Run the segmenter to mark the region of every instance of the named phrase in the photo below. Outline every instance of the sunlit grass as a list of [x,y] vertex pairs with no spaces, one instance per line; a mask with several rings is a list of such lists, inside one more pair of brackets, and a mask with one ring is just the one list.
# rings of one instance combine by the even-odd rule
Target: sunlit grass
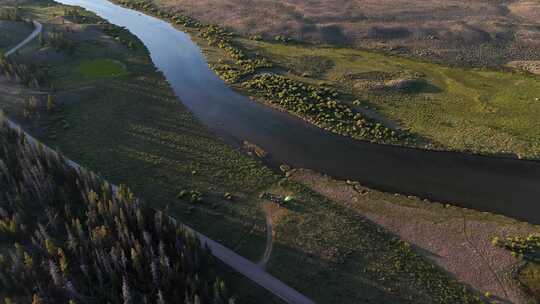
[[93,60],[85,60],[80,63],[76,71],[82,76],[88,78],[105,78],[122,76],[128,74],[126,68],[119,62],[114,60],[108,59],[97,59]]
[[[312,61],[312,65],[320,65],[321,60],[332,63],[330,68],[315,77],[306,77],[305,81],[316,83],[322,81],[332,84],[344,91],[364,100],[370,106],[386,117],[399,123],[402,128],[409,129],[443,148],[490,153],[510,153],[531,157],[540,156],[540,122],[537,118],[540,113],[540,78],[525,73],[451,67],[373,52],[351,49],[279,44],[243,39],[237,41],[250,50],[259,52],[265,57],[297,76],[310,69],[302,58],[310,57],[320,59]],[[380,93],[358,85],[360,81],[354,80],[352,76],[370,72],[385,72],[392,78],[421,77],[438,90],[411,94],[391,92]],[[355,98],[350,98],[342,102],[351,102]],[[375,80],[367,83],[376,84]]]

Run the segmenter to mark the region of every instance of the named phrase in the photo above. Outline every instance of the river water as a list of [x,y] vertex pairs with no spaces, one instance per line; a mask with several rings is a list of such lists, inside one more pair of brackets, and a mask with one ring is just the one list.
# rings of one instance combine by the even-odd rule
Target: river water
[[267,151],[275,164],[285,163],[297,168],[307,168],[339,178],[356,180],[367,186],[382,190],[417,196],[470,208],[497,213],[540,224],[540,162],[477,156],[459,153],[439,152],[380,145],[357,141],[322,130],[288,114],[280,112],[255,102],[231,89],[210,70],[200,49],[188,35],[164,21],[111,3],[105,0],[56,0],[61,3],[84,7],[112,23],[126,28],[139,38],[146,46],[156,67],[163,72],[178,97],[194,114],[198,119],[226,141],[238,144],[245,140],[257,144]]

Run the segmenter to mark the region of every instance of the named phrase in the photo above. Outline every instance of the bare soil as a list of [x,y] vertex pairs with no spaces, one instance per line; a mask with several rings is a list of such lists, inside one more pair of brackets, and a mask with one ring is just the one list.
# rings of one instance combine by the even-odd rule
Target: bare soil
[[527,303],[526,297],[511,274],[521,262],[507,251],[492,245],[491,240],[496,236],[503,238],[507,236],[524,235],[540,231],[537,227],[500,216],[420,200],[416,198],[383,193],[366,188],[354,183],[338,181],[309,170],[293,170],[288,176],[294,180],[300,182],[315,191],[349,208],[353,212],[379,225],[415,246],[417,250],[459,280],[484,294],[490,292],[495,303]]
[[525,0],[503,1],[479,0],[421,0],[247,0],[153,0],[158,4],[168,9],[177,10],[206,22],[227,26],[247,34],[285,35],[303,41],[381,49],[404,55],[415,56],[452,64],[480,66],[503,66],[507,61],[540,59],[540,9],[538,1]]
[[533,74],[540,75],[540,61],[512,61],[508,63],[508,66],[514,68],[523,70],[529,72]]

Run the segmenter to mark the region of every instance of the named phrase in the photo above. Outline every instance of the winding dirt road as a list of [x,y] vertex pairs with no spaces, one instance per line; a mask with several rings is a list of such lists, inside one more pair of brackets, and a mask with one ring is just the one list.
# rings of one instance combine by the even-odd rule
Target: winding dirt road
[[261,259],[258,263],[258,264],[262,269],[266,269],[265,268],[270,259],[272,253],[273,247],[273,222],[271,210],[265,208],[264,210],[266,221],[266,248]]
[[[315,304],[311,300],[271,275],[258,265],[239,255],[233,251],[199,232],[184,224],[179,222],[172,218],[175,223],[182,226],[200,239],[202,244],[206,243],[211,250],[213,255],[224,263],[243,275],[267,290],[287,303],[292,304]],[[26,132],[22,131],[25,135],[29,143],[36,146],[42,144]],[[66,158],[67,163],[78,170],[86,170],[72,160]],[[7,124],[10,128],[22,130],[18,125],[6,118],[4,118]],[[58,153],[45,145],[43,149],[48,150],[52,153]],[[270,249],[266,249],[265,256],[268,252],[268,259],[272,250],[270,245]],[[0,123],[2,123],[2,118],[0,115]],[[116,185],[110,185],[115,189]],[[270,239],[272,232],[270,227]]]
[[34,25],[34,31],[24,40],[5,53],[4,56],[7,57],[15,53],[20,49],[33,40],[42,32],[42,25],[38,22],[34,20],[35,21],[32,21]]
[[[174,222],[182,226],[187,230],[191,232],[199,238],[203,244],[206,243],[211,250],[213,255],[227,265],[267,290],[287,303],[292,304],[314,304],[311,300],[271,275],[258,265],[239,255],[235,252],[184,224],[180,223],[173,218]],[[29,143],[35,146],[42,144],[30,135],[23,131],[21,127],[7,118],[0,113],[0,125],[4,120],[10,128],[21,130],[26,137]],[[42,26],[39,22],[33,21],[37,29],[23,41],[6,53],[6,56],[15,52],[36,37],[42,31]],[[73,161],[66,158],[67,163],[78,170],[84,170],[81,166]],[[43,145],[44,149],[49,150],[52,154],[57,152]],[[117,186],[112,185],[114,190]],[[270,238],[272,232],[270,228]]]

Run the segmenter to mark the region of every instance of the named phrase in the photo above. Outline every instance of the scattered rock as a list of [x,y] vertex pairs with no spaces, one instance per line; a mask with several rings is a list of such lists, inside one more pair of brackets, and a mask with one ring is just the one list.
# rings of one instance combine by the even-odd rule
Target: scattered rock
[[288,196],[284,198],[280,196],[268,192],[264,192],[259,195],[259,198],[264,199],[270,201],[279,205],[283,205],[288,202],[290,202],[294,199],[293,198],[292,196]]
[[280,165],[279,169],[280,167],[280,170],[284,173],[286,173],[291,170],[291,167],[289,165],[283,164],[281,165]]
[[268,155],[266,151],[257,145],[248,141],[244,141],[243,144],[244,144],[244,148],[249,152],[250,152],[254,153],[257,157],[261,158],[265,158]]

